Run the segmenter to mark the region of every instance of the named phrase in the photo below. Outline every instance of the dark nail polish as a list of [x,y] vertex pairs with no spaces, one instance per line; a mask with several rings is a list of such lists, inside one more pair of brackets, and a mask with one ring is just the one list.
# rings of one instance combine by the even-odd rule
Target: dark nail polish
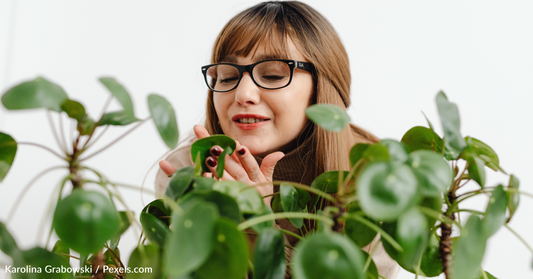
[[222,152],[221,148],[217,147],[214,147],[211,151],[211,153],[215,156],[219,156]]
[[246,149],[242,148],[238,150],[238,152],[241,156],[245,154],[245,150]]
[[207,160],[207,164],[211,167],[215,167],[217,164],[216,160],[214,158],[210,157]]

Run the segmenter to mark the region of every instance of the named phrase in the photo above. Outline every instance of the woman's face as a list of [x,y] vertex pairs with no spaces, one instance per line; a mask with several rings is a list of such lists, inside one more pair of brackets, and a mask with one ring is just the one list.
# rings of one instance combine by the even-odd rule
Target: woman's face
[[[287,87],[274,90],[263,89],[257,86],[251,78],[248,72],[244,73],[238,87],[231,91],[222,93],[213,92],[214,105],[224,134],[238,141],[249,149],[252,154],[263,156],[275,151],[289,152],[294,147],[295,141],[304,128],[308,121],[304,110],[309,106],[314,88],[312,76],[309,72],[299,69],[294,69],[292,81]],[[246,65],[265,60],[271,57],[270,53],[266,53],[264,45],[259,45],[253,57],[254,50],[247,57],[239,56],[229,56],[222,61],[242,65]],[[287,40],[289,59],[307,62],[291,40]],[[251,124],[241,122],[250,122],[244,118],[257,118],[263,121]]]

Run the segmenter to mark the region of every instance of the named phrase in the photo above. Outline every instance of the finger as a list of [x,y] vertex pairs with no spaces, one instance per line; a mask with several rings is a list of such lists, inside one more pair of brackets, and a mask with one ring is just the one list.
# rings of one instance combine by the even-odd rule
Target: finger
[[209,137],[210,135],[206,129],[203,126],[199,125],[195,125],[193,129],[196,135],[197,139],[203,139],[201,138]]
[[237,156],[237,149],[238,151],[241,147],[240,143],[239,141],[235,141],[236,143],[236,148],[231,156],[237,163],[238,161],[240,165],[240,162]]
[[263,175],[257,162],[247,147],[243,146],[241,146],[237,151],[237,156],[243,167],[251,180],[255,182],[264,181],[264,175]]
[[[207,160],[205,161],[208,168],[211,172],[212,177],[218,178],[216,174],[217,164],[218,166],[217,160],[213,157],[211,156],[205,159]],[[228,172],[224,170],[223,175],[221,179],[224,180],[235,180]]]
[[168,161],[164,160],[163,160],[159,162],[159,165],[162,171],[167,175],[171,175],[175,173],[177,169],[171,165]]
[[220,154],[224,151],[220,146],[216,145],[214,146],[210,149],[210,153],[216,158],[218,158]]
[[262,162],[260,169],[263,174],[268,181],[272,181],[273,177],[274,169],[278,161],[285,157],[284,153],[279,151],[270,154],[265,157]]

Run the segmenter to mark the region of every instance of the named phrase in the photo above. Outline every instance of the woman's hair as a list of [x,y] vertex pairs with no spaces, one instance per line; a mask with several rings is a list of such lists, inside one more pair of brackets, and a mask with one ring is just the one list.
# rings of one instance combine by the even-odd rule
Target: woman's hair
[[[313,63],[316,69],[314,76],[315,88],[312,98],[312,104],[333,104],[345,109],[350,105],[350,90],[351,78],[348,57],[340,38],[327,20],[315,10],[306,4],[295,1],[285,1],[281,2],[273,1],[258,4],[241,12],[231,19],[221,31],[214,44],[211,63],[218,63],[228,55],[248,56],[258,44],[264,44],[267,51],[281,58],[288,59],[287,39],[291,40],[307,61]],[[351,124],[351,129],[345,129],[341,132],[342,146],[338,145],[337,135],[310,123],[308,128],[312,130],[310,136],[314,159],[317,163],[313,175],[315,177],[326,171],[341,169],[349,169],[348,154],[352,145],[361,142],[376,142],[377,138],[364,130]],[[213,91],[208,91],[206,128],[210,134],[223,134],[213,102]],[[339,165],[338,154],[343,154],[341,160]]]

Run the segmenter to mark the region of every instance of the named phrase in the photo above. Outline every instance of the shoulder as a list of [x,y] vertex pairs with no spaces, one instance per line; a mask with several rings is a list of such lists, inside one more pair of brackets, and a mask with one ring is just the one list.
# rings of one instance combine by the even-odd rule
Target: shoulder
[[[193,135],[186,138],[178,144],[177,148],[170,152],[164,159],[177,169],[193,165],[190,153],[191,146],[197,138]],[[171,178],[169,177],[159,169],[156,175],[155,186],[155,190],[162,193],[164,192]]]

